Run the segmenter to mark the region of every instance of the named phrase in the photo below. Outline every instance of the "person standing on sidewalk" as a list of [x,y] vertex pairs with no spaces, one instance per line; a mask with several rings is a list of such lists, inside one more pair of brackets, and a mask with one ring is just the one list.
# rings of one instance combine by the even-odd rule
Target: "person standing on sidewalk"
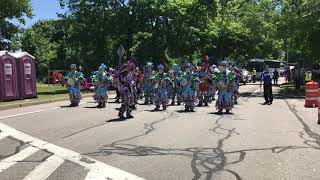
[[272,84],[272,79],[270,71],[269,73],[269,68],[270,67],[266,66],[264,71],[263,71],[261,75],[261,80],[260,86],[261,88],[262,84],[263,81],[264,96],[265,100],[264,105],[271,105],[273,101]]
[[279,73],[276,68],[275,71],[273,73],[274,85],[277,85],[278,83],[279,75]]
[[252,78],[254,84],[256,82],[256,78],[257,72],[255,68],[253,68],[252,74]]

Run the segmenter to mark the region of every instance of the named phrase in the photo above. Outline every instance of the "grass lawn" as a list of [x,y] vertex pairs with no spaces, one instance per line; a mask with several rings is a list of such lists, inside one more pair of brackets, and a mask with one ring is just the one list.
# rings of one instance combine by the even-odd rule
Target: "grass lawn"
[[[0,102],[0,105],[13,104],[17,104],[30,102],[43,100],[52,99],[64,98],[68,98],[68,92],[66,88],[66,87],[59,86],[55,86],[43,84],[37,84],[37,86],[38,98],[28,99],[23,100],[19,100],[4,102]],[[82,95],[88,94],[87,92],[83,92]]]

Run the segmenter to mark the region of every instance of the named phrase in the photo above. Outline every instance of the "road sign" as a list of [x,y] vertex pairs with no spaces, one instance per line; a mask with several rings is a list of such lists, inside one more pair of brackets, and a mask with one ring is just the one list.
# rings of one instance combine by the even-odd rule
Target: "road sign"
[[117,53],[119,57],[119,64],[121,64],[121,60],[125,53],[126,52],[123,46],[121,44],[117,51]]
[[119,57],[123,57],[123,56],[125,53],[126,52],[123,46],[121,44],[117,51],[117,53]]

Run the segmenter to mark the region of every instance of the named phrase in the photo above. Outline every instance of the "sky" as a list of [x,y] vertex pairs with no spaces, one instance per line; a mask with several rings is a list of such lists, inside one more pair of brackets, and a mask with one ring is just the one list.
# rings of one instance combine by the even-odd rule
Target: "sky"
[[33,15],[34,15],[32,19],[26,18],[26,24],[25,26],[21,25],[23,27],[29,27],[38,21],[44,19],[58,19],[57,15],[58,11],[59,13],[63,12],[60,7],[58,0],[31,0],[32,7],[33,11]]

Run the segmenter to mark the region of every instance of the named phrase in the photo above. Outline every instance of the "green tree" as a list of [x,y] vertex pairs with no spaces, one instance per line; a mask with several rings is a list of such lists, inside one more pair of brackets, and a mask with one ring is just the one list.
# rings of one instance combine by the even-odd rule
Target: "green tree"
[[24,24],[26,22],[25,21],[24,17],[28,17],[31,18],[32,16],[32,12],[30,0],[1,0],[0,3],[0,49],[11,49],[11,41],[15,36],[19,29],[19,27],[11,22],[12,19],[17,19],[20,23]]

